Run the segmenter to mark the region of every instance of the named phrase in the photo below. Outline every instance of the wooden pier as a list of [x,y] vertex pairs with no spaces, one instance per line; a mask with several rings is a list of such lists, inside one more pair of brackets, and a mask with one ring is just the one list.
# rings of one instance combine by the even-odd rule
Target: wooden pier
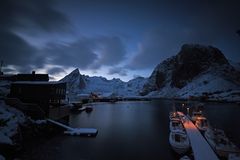
[[71,127],[56,121],[51,119],[47,119],[47,121],[53,124],[63,128],[67,130],[63,133],[70,135],[85,136],[90,137],[94,137],[98,134],[98,130],[94,128],[73,128]]
[[182,118],[182,122],[184,127],[185,128],[190,141],[194,156],[194,159],[197,160],[219,160],[219,159],[215,153],[205,139],[200,132],[188,117],[183,114],[182,112],[178,112],[179,116],[180,114]]

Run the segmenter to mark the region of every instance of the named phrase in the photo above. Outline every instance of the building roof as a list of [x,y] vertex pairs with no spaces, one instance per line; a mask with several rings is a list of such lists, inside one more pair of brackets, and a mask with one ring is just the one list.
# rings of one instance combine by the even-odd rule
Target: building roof
[[18,81],[16,82],[11,83],[14,84],[30,84],[34,85],[33,84],[38,85],[42,85],[57,84],[63,84],[67,82],[52,81],[48,82],[49,81]]

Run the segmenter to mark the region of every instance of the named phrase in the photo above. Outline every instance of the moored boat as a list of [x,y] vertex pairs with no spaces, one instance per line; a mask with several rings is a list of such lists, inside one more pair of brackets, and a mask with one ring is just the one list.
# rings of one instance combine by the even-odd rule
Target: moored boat
[[198,117],[197,117],[195,121],[195,125],[200,131],[204,132],[208,129],[209,125],[209,124],[206,117],[202,116]]
[[191,119],[194,123],[198,117],[202,117],[203,116],[202,111],[193,111],[192,114]]
[[183,154],[187,152],[188,151],[190,147],[190,143],[187,135],[185,131],[180,129],[175,129],[170,132],[169,138],[169,142],[174,151],[179,154]]
[[86,106],[86,112],[88,113],[92,112],[93,108],[92,106]]
[[208,128],[204,135],[206,139],[210,145],[219,156],[222,157],[229,158],[227,159],[239,158],[240,153],[240,149],[229,140],[225,134],[223,130],[219,129],[214,129]]
[[173,118],[170,120],[169,129],[170,127],[170,131],[178,129],[183,130],[184,130],[184,127],[183,126],[180,118]]

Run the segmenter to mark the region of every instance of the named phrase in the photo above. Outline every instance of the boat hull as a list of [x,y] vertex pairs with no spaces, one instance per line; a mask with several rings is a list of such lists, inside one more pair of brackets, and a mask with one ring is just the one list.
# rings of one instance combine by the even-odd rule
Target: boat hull
[[169,141],[169,142],[172,148],[175,152],[179,154],[183,154],[187,152],[189,150],[190,146],[189,141],[183,142],[177,143],[179,142],[177,142],[172,139],[172,135],[170,132]]

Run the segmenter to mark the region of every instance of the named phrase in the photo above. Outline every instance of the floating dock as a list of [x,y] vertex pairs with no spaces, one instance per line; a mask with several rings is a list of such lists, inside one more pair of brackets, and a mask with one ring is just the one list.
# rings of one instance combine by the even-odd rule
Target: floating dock
[[215,153],[205,139],[197,128],[188,117],[183,114],[182,112],[178,112],[178,113],[182,118],[182,123],[186,131],[190,141],[194,156],[194,159],[197,160],[219,160],[219,159]]
[[47,119],[47,121],[53,124],[63,128],[67,130],[63,132],[66,134],[71,135],[85,136],[90,137],[94,137],[98,134],[98,130],[94,128],[73,128],[66,125],[58,122],[54,120],[50,119]]

